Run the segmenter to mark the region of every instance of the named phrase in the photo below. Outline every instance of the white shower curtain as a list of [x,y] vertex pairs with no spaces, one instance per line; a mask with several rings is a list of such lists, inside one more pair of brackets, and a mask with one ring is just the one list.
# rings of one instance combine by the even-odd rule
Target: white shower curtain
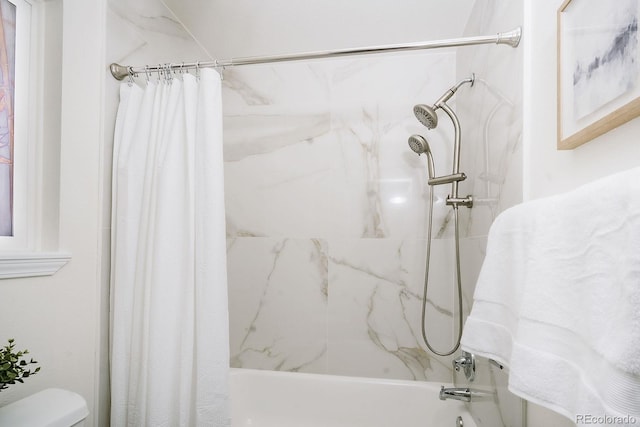
[[223,184],[221,86],[218,72],[203,68],[199,79],[187,74],[170,82],[149,82],[144,89],[136,85],[122,84],[114,140],[113,179],[111,307],[111,426],[116,427],[229,426],[228,383],[229,352]]

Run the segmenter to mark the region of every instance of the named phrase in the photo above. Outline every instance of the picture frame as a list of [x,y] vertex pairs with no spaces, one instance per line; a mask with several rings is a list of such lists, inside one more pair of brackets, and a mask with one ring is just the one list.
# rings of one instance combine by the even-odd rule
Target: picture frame
[[558,92],[557,101],[558,119],[557,126],[557,148],[563,150],[575,148],[623,124],[640,115],[640,48],[638,44],[638,23],[640,19],[640,0],[621,0],[611,1],[589,0],[565,0],[557,11],[557,88]]

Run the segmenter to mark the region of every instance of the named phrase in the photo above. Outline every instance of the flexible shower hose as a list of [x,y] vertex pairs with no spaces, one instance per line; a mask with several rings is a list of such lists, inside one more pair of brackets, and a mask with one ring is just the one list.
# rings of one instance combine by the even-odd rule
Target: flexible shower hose
[[426,331],[425,319],[427,302],[427,295],[429,280],[429,272],[431,244],[432,226],[433,204],[434,195],[433,186],[429,185],[429,204],[428,227],[428,231],[426,251],[426,262],[424,282],[424,287],[422,301],[422,317],[421,328],[423,340],[430,351],[439,356],[448,356],[452,354],[459,348],[462,332],[462,324],[463,320],[462,307],[462,292],[460,263],[459,234],[458,205],[453,205],[454,220],[455,226],[455,242],[456,270],[458,305],[458,331],[456,340],[452,349],[445,352],[441,352],[435,349],[429,342]]

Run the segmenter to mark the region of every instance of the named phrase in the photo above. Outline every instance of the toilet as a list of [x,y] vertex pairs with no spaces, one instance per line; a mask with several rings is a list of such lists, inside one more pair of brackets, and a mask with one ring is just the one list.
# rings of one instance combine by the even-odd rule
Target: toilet
[[67,390],[51,388],[39,392],[0,408],[0,426],[15,427],[80,427],[84,425],[84,421],[89,412],[84,398],[78,394]]

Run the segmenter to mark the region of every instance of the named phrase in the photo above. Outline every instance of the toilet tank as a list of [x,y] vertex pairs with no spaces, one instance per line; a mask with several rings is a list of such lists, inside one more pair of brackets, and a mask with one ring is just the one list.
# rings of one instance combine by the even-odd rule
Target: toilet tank
[[15,427],[61,427],[82,426],[89,412],[84,398],[78,394],[67,390],[52,388],[42,391],[17,401],[0,408],[0,426]]

